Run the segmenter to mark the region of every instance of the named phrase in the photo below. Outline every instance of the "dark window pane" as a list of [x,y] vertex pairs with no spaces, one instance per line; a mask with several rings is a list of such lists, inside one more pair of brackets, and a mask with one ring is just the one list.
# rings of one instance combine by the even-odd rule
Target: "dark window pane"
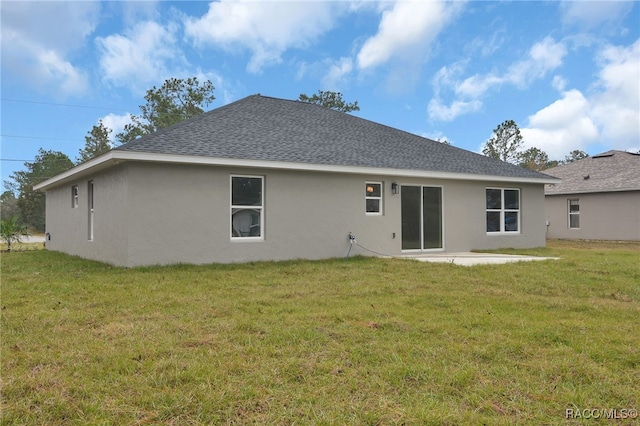
[[262,205],[262,178],[232,177],[232,204],[239,206],[245,205],[258,206]]
[[402,228],[402,250],[421,249],[421,244],[420,238],[421,232],[421,225],[420,206],[421,200],[420,187],[414,186],[402,186],[401,193],[401,206]]
[[518,231],[518,213],[516,212],[505,212],[505,231],[511,231],[513,232]]
[[423,249],[442,248],[442,188],[438,187],[423,187]]
[[579,204],[578,200],[570,200],[570,210],[568,210],[572,213],[576,213],[580,211]]
[[366,202],[366,212],[369,213],[380,213],[380,200],[376,199],[367,199]]
[[502,209],[501,194],[501,189],[486,189],[486,209]]
[[487,212],[486,215],[486,226],[487,232],[500,232],[500,212]]
[[260,219],[261,210],[257,209],[244,209],[234,208],[232,211],[232,227],[231,231],[233,237],[257,237],[261,236]]
[[381,197],[381,184],[370,183],[366,183],[366,196],[369,197]]
[[505,209],[519,209],[519,191],[517,190],[505,190],[504,192],[505,204]]
[[570,216],[569,214],[570,228],[579,228],[580,226],[579,220],[580,218],[578,214],[571,214]]

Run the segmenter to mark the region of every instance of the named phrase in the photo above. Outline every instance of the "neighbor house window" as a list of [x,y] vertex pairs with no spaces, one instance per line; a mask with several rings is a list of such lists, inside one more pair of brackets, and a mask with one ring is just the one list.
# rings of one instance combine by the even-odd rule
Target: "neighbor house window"
[[72,200],[71,198],[72,204],[72,208],[77,208],[79,205],[79,192],[77,184],[71,187]]
[[486,188],[486,233],[520,233],[520,189],[496,188]]
[[580,229],[580,208],[578,199],[568,199],[568,218],[569,228],[574,229]]
[[231,176],[231,239],[263,239],[264,235],[264,216],[263,212],[264,204],[264,178],[253,176]]
[[366,214],[373,215],[378,215],[382,214],[382,182],[365,182],[365,196]]

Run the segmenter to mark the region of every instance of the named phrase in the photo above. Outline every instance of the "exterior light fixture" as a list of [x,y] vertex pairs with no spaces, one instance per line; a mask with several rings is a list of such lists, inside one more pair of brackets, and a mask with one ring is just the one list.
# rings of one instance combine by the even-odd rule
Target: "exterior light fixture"
[[392,182],[391,185],[392,194],[399,194],[399,186],[396,182]]

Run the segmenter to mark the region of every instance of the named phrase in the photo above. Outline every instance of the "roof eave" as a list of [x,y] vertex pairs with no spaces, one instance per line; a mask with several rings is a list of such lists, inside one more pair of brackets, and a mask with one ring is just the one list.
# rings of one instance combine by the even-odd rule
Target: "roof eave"
[[561,180],[553,177],[545,178],[499,176],[422,170],[416,170],[354,166],[332,165],[244,159],[183,155],[129,151],[122,151],[116,149],[91,160],[45,181],[33,188],[37,190],[47,190],[96,171],[108,168],[123,161],[133,161],[222,166],[308,171],[356,174],[372,174],[384,176],[399,176],[457,180],[546,184],[558,184]]
[[582,190],[551,192],[545,192],[545,195],[553,196],[556,195],[561,195],[584,194],[595,194],[600,193],[623,192],[627,192],[640,191],[640,187],[629,187],[627,188],[620,188],[604,189]]
[[33,187],[34,190],[43,191],[50,189],[63,184],[67,182],[92,173],[117,165],[119,161],[118,156],[114,150],[108,152],[83,163],[55,176],[52,177],[38,184]]

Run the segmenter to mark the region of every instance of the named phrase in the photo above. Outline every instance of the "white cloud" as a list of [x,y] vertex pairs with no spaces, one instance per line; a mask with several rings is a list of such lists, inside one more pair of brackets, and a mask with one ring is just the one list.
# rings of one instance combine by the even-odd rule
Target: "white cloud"
[[536,127],[548,130],[555,130],[564,128],[566,124],[576,117],[583,116],[588,110],[588,102],[581,92],[577,90],[571,90],[564,93],[562,99],[556,101],[529,117],[529,124]]
[[323,86],[326,90],[338,90],[340,86],[344,84],[346,76],[352,72],[353,68],[353,62],[351,58],[345,57],[341,58],[330,66],[328,71],[322,80]]
[[317,37],[332,28],[335,15],[345,7],[338,2],[255,2],[224,0],[217,2],[212,2],[207,13],[199,19],[187,18],[185,22],[185,33],[198,45],[207,45],[220,46],[232,51],[236,49],[252,51],[252,55],[247,67],[249,72],[258,73],[266,66],[281,62],[281,54],[290,48],[305,48]]
[[71,63],[60,58],[57,52],[51,51],[42,51],[37,54],[37,59],[40,65],[36,70],[40,82],[47,81],[49,82],[54,81],[58,83],[58,90],[63,94],[83,94],[88,88],[88,78],[85,72],[74,67]]
[[553,78],[552,83],[552,87],[560,92],[564,91],[565,88],[567,84],[566,80],[561,76],[557,75],[556,74]]
[[529,117],[527,127],[521,129],[526,146],[535,146],[547,152],[551,158],[560,159],[574,149],[588,151],[590,146],[600,147],[605,146],[622,150],[637,147],[640,137],[640,39],[628,47],[607,47],[600,52],[598,59],[601,67],[593,93],[587,96],[575,89],[564,92],[561,98]]
[[592,29],[605,23],[615,23],[626,15],[633,7],[634,2],[630,1],[566,1],[560,3],[560,8],[565,24],[574,25],[584,30]]
[[496,31],[488,37],[483,36],[475,37],[465,48],[466,51],[472,54],[480,53],[481,56],[485,57],[495,53],[503,46],[507,39],[506,35],[507,33],[506,29],[503,28]]
[[115,141],[115,135],[123,131],[125,126],[131,122],[129,113],[121,115],[111,113],[106,116],[102,117],[101,119],[106,127],[112,130],[109,138],[113,145]]
[[101,53],[99,64],[105,80],[110,82],[117,86],[129,86],[138,91],[145,90],[149,85],[160,81],[169,74],[176,74],[169,71],[170,64],[185,62],[182,54],[176,45],[175,35],[177,28],[174,24],[164,27],[155,22],[147,21],[136,25],[124,35],[118,34],[97,38],[96,42]]
[[430,118],[440,121],[451,121],[459,116],[480,110],[482,107],[482,102],[477,100],[467,101],[453,101],[450,106],[443,105],[439,100],[434,98],[429,102],[427,111]]
[[21,2],[15,1],[2,2],[2,29],[3,39],[5,31],[17,33],[21,38],[25,39],[30,43],[39,45],[44,50],[54,50],[65,53],[72,51],[84,45],[86,37],[93,32],[99,20],[100,4],[96,2],[69,2],[47,1],[35,2],[25,1]]
[[593,106],[592,113],[602,128],[602,134],[605,139],[613,142],[614,146],[620,149],[638,144],[640,140],[640,39],[627,48],[610,46],[604,49],[601,53],[599,59],[602,68],[599,74],[598,86],[601,90],[592,97]]
[[357,56],[357,64],[360,69],[372,68],[382,64],[393,58],[406,60],[421,56],[428,50],[430,44],[459,9],[461,2],[449,3],[438,1],[430,1],[414,2],[402,1],[394,3],[392,8],[383,11],[377,34],[366,40]]
[[536,147],[543,150],[553,159],[561,159],[571,151],[575,149],[586,150],[587,146],[597,140],[599,136],[598,129],[589,115],[590,106],[588,101],[579,90],[571,90],[563,93],[563,97],[529,117],[528,126],[520,130],[526,147]]
[[475,75],[466,79],[456,86],[454,91],[457,95],[475,99],[480,97],[493,86],[501,84],[503,82],[503,78],[497,76],[492,74],[482,76]]
[[[477,111],[482,108],[481,98],[494,87],[507,84],[522,88],[526,87],[536,80],[543,78],[551,71],[561,66],[567,50],[563,43],[557,43],[550,36],[533,45],[525,58],[510,65],[503,74],[494,71],[486,74],[477,74],[460,81],[460,76],[466,63],[461,62],[454,64],[451,68],[443,67],[436,74],[432,82],[434,89],[435,97],[430,103],[428,109],[429,118],[437,120],[450,121],[461,115]],[[442,102],[443,92],[451,91],[456,95],[448,108]]]
[[83,46],[87,38],[94,30],[98,21],[100,4],[92,2],[71,3],[67,2],[2,2],[1,24],[2,62],[5,67],[28,84],[41,91],[52,92],[60,96],[79,95],[88,89],[88,78],[86,72],[74,64],[67,58],[70,54]]
[[531,81],[539,79],[543,77],[549,72],[561,66],[564,58],[567,54],[567,50],[563,43],[557,43],[551,37],[546,37],[544,40],[533,45],[529,52],[528,57],[510,66],[506,74],[503,78],[506,81],[520,87],[526,87]]
[[432,80],[433,89],[436,96],[440,95],[442,89],[447,89],[454,86],[457,82],[459,77],[464,71],[467,62],[458,62],[448,66],[444,66],[437,71]]

